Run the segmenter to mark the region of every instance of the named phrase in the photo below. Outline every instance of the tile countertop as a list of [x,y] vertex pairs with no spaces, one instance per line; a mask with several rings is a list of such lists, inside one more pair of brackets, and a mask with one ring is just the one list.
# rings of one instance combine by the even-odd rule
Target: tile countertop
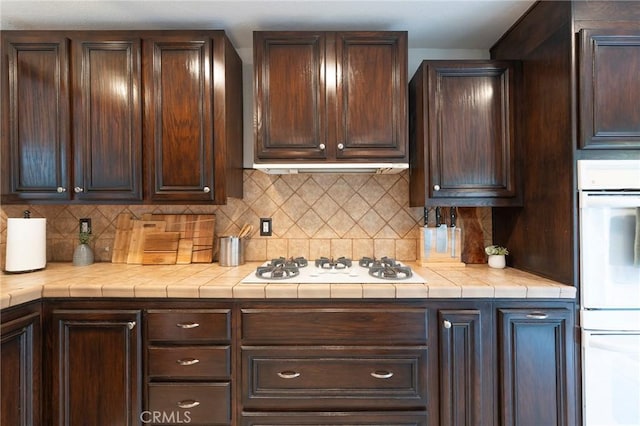
[[137,265],[115,264],[105,262],[77,268],[68,263],[49,263],[44,270],[29,273],[13,274],[3,273],[0,277],[0,309],[13,306],[43,297],[85,297],[176,298],[275,299],[282,298],[331,299],[430,298],[562,298],[573,299],[576,295],[576,288],[512,268],[492,269],[485,265],[471,265],[455,268],[433,267],[427,268],[408,263],[420,275],[426,280],[426,284],[390,283],[378,284],[289,284],[281,282],[260,284],[239,283],[243,278],[255,270],[260,263],[254,262],[236,267],[221,267],[217,263],[180,265]]

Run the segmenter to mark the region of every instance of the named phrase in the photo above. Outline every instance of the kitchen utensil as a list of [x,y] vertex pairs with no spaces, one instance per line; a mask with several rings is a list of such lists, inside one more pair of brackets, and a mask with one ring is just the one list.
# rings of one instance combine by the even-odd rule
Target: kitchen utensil
[[219,266],[236,266],[244,264],[244,239],[234,236],[220,237],[219,262]]
[[112,253],[112,263],[127,263],[127,260],[133,223],[131,214],[122,213],[118,215],[116,223],[116,231]]
[[251,234],[253,231],[253,226],[249,224],[245,224],[241,229],[238,235],[239,238],[250,238]]
[[441,211],[441,207],[436,207],[436,252],[443,253],[447,251],[447,228],[446,224],[442,223]]
[[192,263],[193,245],[193,240],[189,239],[180,239],[178,245],[176,264],[188,264]]
[[142,265],[157,264],[175,264],[177,259],[178,244],[180,236],[180,232],[149,232],[144,235],[143,253],[142,260]]
[[166,231],[175,232],[180,232],[180,239],[192,240],[192,263],[209,263],[213,262],[215,230],[215,214],[145,214],[142,219],[151,220],[164,220],[167,224]]
[[127,264],[142,264],[144,249],[144,241],[146,233],[155,232],[164,232],[167,224],[163,221],[134,220],[133,223],[127,259]]

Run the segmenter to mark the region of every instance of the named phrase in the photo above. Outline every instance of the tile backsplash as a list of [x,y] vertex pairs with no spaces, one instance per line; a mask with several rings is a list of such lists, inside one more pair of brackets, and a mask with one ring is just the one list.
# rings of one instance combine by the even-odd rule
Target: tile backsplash
[[[244,199],[230,199],[225,206],[205,205],[15,205],[2,205],[0,211],[0,250],[3,268],[6,255],[6,229],[8,217],[22,217],[23,210],[30,210],[33,217],[47,217],[47,261],[71,261],[74,249],[78,243],[78,219],[87,217],[92,219],[93,236],[92,240],[96,261],[110,261],[118,214],[130,212],[136,219],[147,213],[180,214],[216,214],[216,235],[237,234],[244,222],[252,224],[256,229],[246,248],[245,258],[249,261],[261,261],[280,256],[303,256],[312,259],[322,256],[347,256],[355,259],[365,256],[393,256],[400,260],[417,260],[419,229],[422,225],[423,207],[409,207],[408,173],[377,175],[351,174],[327,174],[269,175],[253,170],[244,170]],[[476,212],[483,232],[484,246],[491,243],[491,208],[477,208]],[[260,238],[258,231],[259,219],[269,217],[273,219],[273,236]],[[464,230],[464,222],[459,221],[459,226]]]

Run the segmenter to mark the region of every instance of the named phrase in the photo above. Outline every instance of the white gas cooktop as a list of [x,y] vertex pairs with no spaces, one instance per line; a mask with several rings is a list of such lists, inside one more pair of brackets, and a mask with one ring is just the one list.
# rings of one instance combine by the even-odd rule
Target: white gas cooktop
[[[359,261],[355,260],[351,262],[351,266],[346,266],[343,264],[322,267],[316,265],[316,261],[308,261],[308,265],[295,267],[284,272],[282,277],[272,277],[269,270],[273,265],[273,261],[266,262],[261,266],[268,269],[267,273],[259,268],[250,274],[241,281],[243,283],[257,283],[261,284],[270,283],[305,284],[338,284],[405,283],[417,283],[424,284],[426,280],[403,264],[395,261],[394,266],[399,267],[401,272],[396,275],[400,278],[381,278],[380,275],[385,275],[383,270],[379,270],[376,277],[371,275],[369,267],[360,266]],[[407,268],[409,271],[408,275],[406,272]]]

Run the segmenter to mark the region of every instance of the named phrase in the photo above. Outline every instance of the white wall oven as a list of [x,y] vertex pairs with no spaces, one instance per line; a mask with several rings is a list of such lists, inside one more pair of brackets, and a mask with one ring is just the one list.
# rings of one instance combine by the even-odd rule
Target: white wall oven
[[583,381],[583,424],[589,426],[640,425],[640,160],[579,160],[578,165],[580,260],[580,277]]

